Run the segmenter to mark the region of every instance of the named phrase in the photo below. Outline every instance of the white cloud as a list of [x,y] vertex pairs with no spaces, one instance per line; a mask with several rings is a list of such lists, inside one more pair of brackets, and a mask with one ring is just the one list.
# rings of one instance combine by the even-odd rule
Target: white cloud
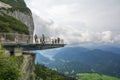
[[102,42],[108,42],[112,43],[113,42],[112,37],[112,33],[109,31],[104,31],[106,32],[102,32]]
[[116,35],[114,39],[114,42],[120,44],[120,34],[118,35]]
[[67,43],[75,44],[82,43],[90,42],[97,43],[120,43],[120,20],[120,0],[90,0],[92,1],[88,0],[24,0],[26,1],[29,8],[31,8],[32,11],[34,15],[35,27],[35,32],[40,35],[43,33],[44,33],[48,36],[55,37],[60,36],[58,37],[64,38]]

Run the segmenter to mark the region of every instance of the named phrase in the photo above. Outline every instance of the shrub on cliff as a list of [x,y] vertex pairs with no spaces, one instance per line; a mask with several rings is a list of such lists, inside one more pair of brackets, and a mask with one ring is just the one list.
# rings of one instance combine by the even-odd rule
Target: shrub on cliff
[[77,80],[75,78],[69,77],[59,73],[56,71],[52,70],[48,68],[43,65],[38,64],[34,66],[36,67],[35,68],[36,80],[42,79],[45,80]]
[[17,60],[18,62],[17,58],[9,57],[9,56],[5,54],[4,49],[0,47],[0,80],[17,80],[21,77],[22,73],[21,75],[20,67],[18,67],[18,66],[17,63],[18,65]]
[[20,21],[16,19],[11,16],[9,16],[5,14],[1,14],[0,17],[0,32],[15,32],[25,34],[29,34],[29,31],[27,26]]

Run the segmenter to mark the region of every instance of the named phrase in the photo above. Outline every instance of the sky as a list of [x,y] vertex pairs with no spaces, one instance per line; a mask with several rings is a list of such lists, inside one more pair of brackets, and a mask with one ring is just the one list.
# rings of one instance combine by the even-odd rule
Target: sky
[[25,1],[27,5],[31,10],[33,14],[33,16],[35,27],[35,33],[38,35],[40,35],[44,33],[47,36],[49,36],[53,38],[59,37],[63,39],[64,39],[65,43],[70,44],[92,43],[108,44],[112,44],[116,43],[116,44],[120,43],[120,0],[25,0]]

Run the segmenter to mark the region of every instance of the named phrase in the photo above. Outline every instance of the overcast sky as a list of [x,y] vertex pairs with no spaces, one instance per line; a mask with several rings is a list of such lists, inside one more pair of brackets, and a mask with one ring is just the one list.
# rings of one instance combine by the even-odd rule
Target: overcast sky
[[60,37],[64,39],[66,43],[74,44],[85,43],[120,43],[120,0],[25,0],[27,4],[28,7],[32,10],[33,14],[34,21],[35,25],[35,34],[36,32],[39,36],[40,35],[43,33],[48,36],[55,37]]

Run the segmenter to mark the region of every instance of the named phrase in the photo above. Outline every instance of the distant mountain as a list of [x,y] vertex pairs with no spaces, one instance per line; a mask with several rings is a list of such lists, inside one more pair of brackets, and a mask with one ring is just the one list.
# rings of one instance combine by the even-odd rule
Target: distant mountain
[[80,45],[89,49],[100,49],[104,51],[107,51],[120,54],[120,44],[91,44],[87,45]]
[[38,51],[34,51],[35,55],[36,53],[36,58],[35,63],[40,64],[49,64],[51,60],[48,58],[44,56]]
[[115,53],[120,54],[120,47],[112,46],[101,46],[97,47],[97,48],[102,50],[111,52]]
[[85,48],[79,47],[68,47],[66,48],[61,49],[61,51],[54,56],[55,61],[54,61],[47,66],[54,68],[55,67],[59,68],[58,69],[58,70],[64,73],[65,72],[69,72],[70,74],[73,70],[75,72],[69,75],[74,75],[78,73],[96,73],[109,75],[113,76],[120,77],[120,55],[118,54],[117,54],[110,52],[97,49],[91,50]]

